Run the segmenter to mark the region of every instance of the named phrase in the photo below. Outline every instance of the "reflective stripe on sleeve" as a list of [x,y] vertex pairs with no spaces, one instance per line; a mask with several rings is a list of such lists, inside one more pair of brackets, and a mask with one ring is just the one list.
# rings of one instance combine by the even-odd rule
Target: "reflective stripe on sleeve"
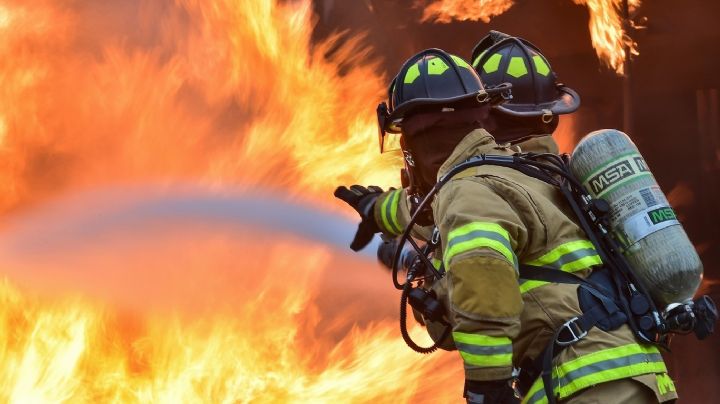
[[501,367],[512,366],[512,343],[510,339],[506,337],[494,337],[477,334],[471,334],[459,332],[452,332],[453,340],[460,353],[467,367]]
[[457,255],[474,249],[485,248],[489,248],[501,254],[517,269],[517,259],[512,249],[508,232],[498,224],[486,222],[473,222],[462,226],[449,232],[447,248],[444,258],[444,262],[446,269],[450,268],[449,264],[452,258]]
[[[574,272],[603,264],[594,247],[590,241],[584,240],[578,240],[565,243],[555,248],[537,259],[525,263],[531,266],[540,266],[549,267],[568,272]],[[548,282],[532,280],[520,280],[520,287],[521,293],[523,293],[546,284]]]
[[381,216],[383,224],[386,230],[395,235],[399,235],[401,232],[397,217],[398,207],[400,200],[399,196],[401,191],[399,190],[394,190],[384,200],[381,206]]
[[[602,350],[585,355],[553,367],[552,378],[554,386],[552,391],[561,399],[574,394],[585,388],[601,383],[652,373],[666,373],[667,371],[661,355],[656,347],[637,344],[630,344],[623,346]],[[522,403],[548,403],[541,377],[538,378],[532,386],[525,397]]]

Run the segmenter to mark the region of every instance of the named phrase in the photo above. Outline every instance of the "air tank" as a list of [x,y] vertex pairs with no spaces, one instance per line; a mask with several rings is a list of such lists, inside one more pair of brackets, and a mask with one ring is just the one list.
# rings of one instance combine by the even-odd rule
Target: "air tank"
[[662,307],[691,300],[701,282],[703,269],[699,256],[635,144],[625,133],[610,128],[591,132],[579,142],[571,156],[570,167],[573,174],[594,197],[606,200],[610,205],[610,222],[612,231],[624,249],[624,254],[638,277],[650,292],[655,303]]

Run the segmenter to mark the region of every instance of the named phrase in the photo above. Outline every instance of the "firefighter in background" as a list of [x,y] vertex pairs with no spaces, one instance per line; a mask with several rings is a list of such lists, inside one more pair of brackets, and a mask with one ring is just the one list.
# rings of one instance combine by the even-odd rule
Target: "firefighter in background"
[[[514,392],[510,384],[513,367],[522,367],[524,374],[538,375],[533,365],[553,335],[567,320],[582,314],[577,300],[577,285],[518,280],[517,271],[519,263],[558,269],[586,277],[602,263],[557,188],[507,167],[481,166],[458,174],[441,190],[433,202],[433,218],[440,231],[445,276],[431,287],[446,308],[453,339],[443,347],[457,349],[465,365],[465,395],[469,402],[501,403],[514,401]],[[479,76],[466,63],[439,50],[429,50],[412,57],[398,73],[390,95],[390,114],[383,130],[401,132],[403,146],[416,181],[430,188],[440,176],[470,157],[481,154],[512,155],[516,150],[557,153],[557,146],[550,135],[557,126],[559,114],[574,112],[580,103],[576,92],[559,84],[549,64],[537,48],[522,39],[492,32],[473,50],[473,66],[487,84],[510,82],[513,86],[513,101],[496,107],[462,104],[483,87]],[[675,390],[657,348],[638,343],[626,324],[610,333],[596,327],[553,359],[553,393],[561,402],[665,402],[676,398]],[[362,220],[352,246],[356,250],[367,244],[376,230],[396,236],[410,217],[403,189],[384,193],[377,187],[339,187],[335,194],[358,210]],[[521,384],[525,402],[547,402],[541,378],[534,377]],[[439,327],[427,326],[435,339]]]

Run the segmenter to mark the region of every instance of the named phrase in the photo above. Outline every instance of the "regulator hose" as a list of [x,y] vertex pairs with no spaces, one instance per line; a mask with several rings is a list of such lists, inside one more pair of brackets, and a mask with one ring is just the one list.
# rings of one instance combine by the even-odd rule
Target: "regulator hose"
[[441,337],[429,347],[422,347],[415,343],[410,336],[407,329],[407,304],[408,296],[412,287],[411,283],[408,282],[403,285],[401,296],[400,313],[400,331],[404,341],[410,348],[416,352],[423,354],[428,354],[436,351],[441,343],[448,337],[451,329],[450,325],[446,325]]

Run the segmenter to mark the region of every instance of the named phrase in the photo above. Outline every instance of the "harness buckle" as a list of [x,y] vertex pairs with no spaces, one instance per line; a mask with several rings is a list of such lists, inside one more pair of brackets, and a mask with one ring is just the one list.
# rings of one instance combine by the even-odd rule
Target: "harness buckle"
[[[588,331],[582,329],[578,323],[579,317],[576,316],[566,322],[561,326],[556,339],[555,343],[560,346],[566,346],[571,345],[579,341],[587,335]],[[567,330],[571,337],[567,340],[561,340],[561,335],[563,332],[563,330]]]
[[439,243],[440,239],[440,232],[438,228],[439,227],[434,227],[433,230],[430,242],[432,245],[436,245]]

